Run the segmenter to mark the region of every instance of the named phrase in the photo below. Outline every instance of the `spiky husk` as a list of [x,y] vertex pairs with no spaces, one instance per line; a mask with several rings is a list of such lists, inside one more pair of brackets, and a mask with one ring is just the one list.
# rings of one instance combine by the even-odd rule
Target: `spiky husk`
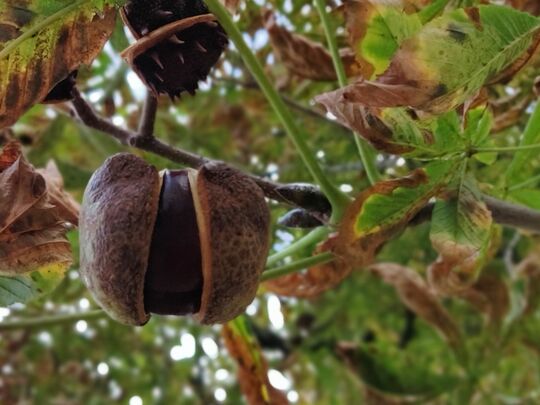
[[[221,26],[216,22],[198,24],[174,33],[168,39],[159,41],[146,49],[132,60],[132,66],[134,70],[148,87],[155,95],[168,94],[173,100],[184,92],[194,94],[198,86],[198,82],[206,79],[211,69],[217,62],[228,43],[227,36]],[[123,17],[136,38],[140,39],[152,32],[166,25],[183,19],[208,13],[208,9],[202,1],[156,0],[152,1],[131,0],[124,6]]]

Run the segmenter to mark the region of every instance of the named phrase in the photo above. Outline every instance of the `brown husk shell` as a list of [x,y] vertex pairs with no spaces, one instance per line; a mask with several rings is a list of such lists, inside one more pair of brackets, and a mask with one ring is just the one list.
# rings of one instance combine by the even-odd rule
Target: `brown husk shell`
[[234,169],[222,163],[211,163],[202,167],[196,176],[190,175],[191,188],[198,193],[193,193],[200,233],[204,284],[200,310],[195,316],[202,324],[224,323],[240,315],[255,297],[261,273],[264,268],[269,247],[269,228],[270,218],[263,192],[251,179]]
[[144,283],[154,225],[156,218],[161,185],[159,174],[155,168],[136,156],[124,153],[112,156],[94,173],[85,191],[80,218],[80,270],[83,280],[101,307],[114,319],[122,323],[132,325],[144,325],[150,317],[144,310],[143,297]]

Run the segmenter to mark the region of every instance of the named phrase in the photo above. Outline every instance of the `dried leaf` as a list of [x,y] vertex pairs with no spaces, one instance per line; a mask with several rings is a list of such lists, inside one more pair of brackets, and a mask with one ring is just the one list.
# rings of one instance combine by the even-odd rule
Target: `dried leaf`
[[[279,295],[303,298],[312,298],[317,296],[324,292],[334,288],[350,275],[353,269],[347,261],[336,258],[335,260],[322,264],[317,265],[310,268],[304,273],[299,272],[277,278],[273,280],[265,282],[265,287],[269,290]],[[314,255],[334,250],[336,240],[336,236],[330,236],[327,240],[317,246],[314,252]]]
[[506,3],[517,9],[530,13],[534,15],[539,16],[540,14],[540,2],[537,1],[539,0],[506,0]]
[[470,288],[457,294],[461,298],[467,301],[479,311],[487,315],[492,324],[500,325],[508,311],[510,306],[510,296],[507,286],[501,278],[493,274],[488,275],[482,275],[474,285]]
[[230,356],[238,363],[238,379],[242,391],[249,405],[271,405],[289,404],[284,393],[274,388],[270,383],[268,377],[268,366],[261,349],[250,332],[244,319],[240,317],[233,321],[223,325],[221,333]]
[[523,316],[529,316],[535,313],[540,306],[540,254],[533,252],[520,263],[517,270],[517,274],[518,274],[526,279],[525,306],[522,312]]
[[19,144],[11,143],[5,147],[0,155],[0,226],[0,274],[11,275],[27,273],[42,270],[50,272],[51,267],[55,269],[53,273],[58,273],[58,268],[65,270],[72,262],[71,247],[66,237],[67,228],[66,223],[77,219],[76,204],[61,188],[61,179],[58,172],[51,166],[41,174],[32,167],[23,156]]
[[440,256],[437,261],[429,267],[428,272],[430,283],[441,294],[453,295],[470,287],[476,280],[488,254],[491,235],[492,217],[481,197],[473,180],[469,178],[460,179],[454,194],[447,199],[436,202],[432,218],[430,238],[433,246]]
[[439,161],[430,164],[423,169],[418,169],[406,177],[398,179],[380,182],[362,192],[348,208],[340,225],[338,236],[334,249],[335,254],[355,267],[362,267],[372,263],[376,253],[383,244],[400,233],[408,223],[428,202],[433,196],[437,195],[448,179],[455,162],[451,161]]
[[230,12],[234,14],[237,11],[240,4],[240,0],[220,0],[220,1]]
[[80,206],[70,194],[64,191],[64,184],[62,176],[55,162],[51,160],[44,169],[38,169],[37,172],[45,178],[50,203],[55,206],[58,212],[58,215],[66,221],[74,225],[78,226],[78,218]]
[[44,1],[18,2],[8,0],[0,5],[0,129],[11,125],[31,106],[42,101],[55,86],[83,64],[89,65],[101,50],[113,30],[116,12],[113,0],[95,0],[53,3]]
[[343,97],[344,90],[339,90],[322,94],[316,97],[315,101],[323,105],[327,111],[334,115],[338,121],[359,134],[378,150],[393,154],[403,154],[412,151],[410,146],[396,144],[393,139],[394,134],[391,128],[380,119],[380,109],[376,109],[365,106],[359,103],[350,102]]
[[385,282],[393,286],[398,294],[403,304],[421,318],[434,327],[443,335],[452,346],[457,347],[461,345],[461,334],[456,324],[450,315],[440,303],[435,295],[424,280],[418,273],[411,269],[394,263],[379,263],[370,266],[369,270]]
[[[540,38],[540,22],[531,15],[500,6],[480,6],[476,8],[460,9],[449,12],[425,25],[417,34],[402,43],[400,49],[396,52],[388,69],[374,81],[361,80],[340,90],[330,98],[377,108],[407,106],[433,113],[440,113],[452,110],[476,94],[482,86],[494,80],[499,80],[500,74],[520,68],[526,59],[530,58]],[[510,33],[507,28],[510,25],[515,28]]]
[[[266,10],[263,15],[264,25],[268,32],[273,49],[277,59],[283,63],[289,71],[303,78],[308,79],[322,81],[333,81],[337,79],[331,55],[325,47],[306,38],[298,34],[289,32],[288,30],[278,25],[272,11]],[[344,56],[345,61],[351,61],[350,54],[345,53]]]

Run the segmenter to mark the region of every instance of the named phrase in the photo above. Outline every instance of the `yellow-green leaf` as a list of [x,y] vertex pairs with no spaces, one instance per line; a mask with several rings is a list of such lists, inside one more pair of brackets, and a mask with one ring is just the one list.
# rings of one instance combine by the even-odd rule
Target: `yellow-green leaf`
[[115,0],[32,0],[20,1],[8,0],[0,3],[0,129],[13,124],[21,114],[33,105],[42,101],[53,87],[82,65],[91,63],[100,51],[112,32],[116,15]]

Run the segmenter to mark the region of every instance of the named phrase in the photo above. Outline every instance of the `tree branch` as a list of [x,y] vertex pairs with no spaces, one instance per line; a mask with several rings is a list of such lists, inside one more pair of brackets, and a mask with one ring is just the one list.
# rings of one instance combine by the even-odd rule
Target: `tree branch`
[[[151,134],[144,135],[120,128],[109,121],[99,116],[83,97],[78,90],[74,89],[72,103],[78,117],[85,125],[110,135],[123,144],[131,146],[156,154],[173,162],[196,168],[213,160],[172,146],[161,141]],[[488,196],[484,196],[484,201],[492,213],[493,219],[496,223],[540,233],[540,212],[524,206],[513,204]],[[278,189],[286,186],[251,174],[245,174],[254,180],[268,198],[290,205],[296,205],[302,208],[310,209],[285,198],[279,193]],[[434,204],[429,204],[416,215],[411,222],[411,226],[430,220]],[[146,109],[141,127],[148,128],[149,124],[155,118],[155,109]],[[319,191],[322,199],[326,197]]]
[[[172,146],[163,142],[157,138],[151,133],[146,132],[152,126],[155,119],[156,110],[153,105],[153,101],[146,101],[143,117],[139,126],[144,132],[135,132],[118,127],[110,121],[104,118],[99,116],[89,103],[85,100],[79,90],[75,88],[72,92],[73,97],[72,104],[78,118],[84,125],[109,135],[118,140],[121,144],[134,147],[157,155],[165,158],[173,162],[191,167],[196,168],[213,161],[213,160]],[[291,204],[275,190],[284,185],[250,174],[246,174],[255,181],[267,197],[277,201]]]
[[[540,233],[540,211],[531,209],[525,206],[514,204],[485,195],[481,196],[492,215],[493,221],[501,225],[505,225],[511,227],[531,231],[535,233]],[[434,207],[434,203],[430,203],[423,208],[410,222],[411,225],[417,225],[430,220]]]
[[148,90],[143,109],[140,121],[138,131],[139,136],[145,137],[149,137],[153,136],[154,130],[155,121],[158,105],[158,101],[156,97]]
[[105,312],[101,310],[93,310],[93,311],[71,314],[45,316],[28,319],[24,319],[2,322],[0,324],[0,331],[6,331],[20,329],[32,329],[49,327],[55,325],[74,323],[80,320],[90,321],[105,318],[106,316]]

